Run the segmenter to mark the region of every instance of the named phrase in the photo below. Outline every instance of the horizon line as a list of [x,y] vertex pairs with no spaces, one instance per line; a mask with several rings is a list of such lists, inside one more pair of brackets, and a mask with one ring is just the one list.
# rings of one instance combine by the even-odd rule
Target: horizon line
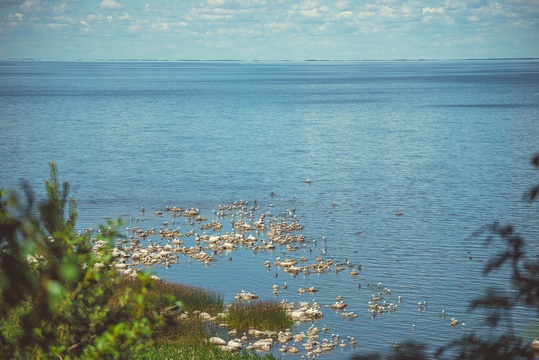
[[512,60],[539,60],[539,57],[499,57],[477,58],[416,58],[376,59],[304,59],[300,60],[286,59],[253,59],[249,60],[245,59],[171,59],[131,58],[125,59],[108,58],[86,59],[79,58],[71,60],[46,60],[39,58],[24,57],[22,58],[8,57],[10,58],[0,59],[0,61],[30,61],[55,62],[376,62],[421,61],[489,61]]

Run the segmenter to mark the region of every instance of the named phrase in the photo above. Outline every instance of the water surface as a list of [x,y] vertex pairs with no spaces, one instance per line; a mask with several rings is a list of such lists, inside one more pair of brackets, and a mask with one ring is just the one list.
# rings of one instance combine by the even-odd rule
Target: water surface
[[[317,326],[326,324],[342,337],[353,336],[359,341],[355,349],[335,350],[330,358],[345,358],[353,354],[390,348],[394,341],[416,340],[436,347],[460,336],[465,331],[482,330],[481,315],[467,313],[467,304],[489,285],[509,286],[508,273],[488,280],[481,275],[484,262],[499,248],[484,246],[483,240],[471,233],[496,220],[515,223],[529,241],[535,257],[539,230],[536,205],[522,201],[522,194],[538,181],[529,161],[538,150],[539,128],[539,63],[535,61],[438,61],[434,62],[318,62],[281,63],[247,62],[80,63],[0,62],[0,124],[1,186],[15,189],[23,178],[42,194],[43,182],[49,175],[48,162],[57,162],[60,178],[71,183],[71,195],[77,199],[80,229],[103,223],[105,218],[123,216],[128,226],[161,227],[166,219],[152,214],[166,206],[198,207],[211,220],[215,208],[238,200],[257,201],[263,210],[280,214],[292,208],[304,227],[307,246],[293,253],[237,251],[209,266],[185,260],[169,269],[154,269],[163,278],[222,291],[228,301],[243,289],[272,299],[272,285],[287,282],[290,288],[277,299],[306,300],[331,305],[340,294],[358,316],[352,323],[327,308]],[[354,277],[347,272],[292,277],[277,269],[263,267],[264,260],[300,256],[319,257],[362,264],[361,275]],[[366,306],[374,291],[369,285],[380,283],[393,290],[387,301],[397,302],[397,295],[404,298],[397,311],[372,318]],[[520,330],[528,326],[528,312],[516,312],[514,321]],[[313,296],[296,294],[297,287],[316,286],[320,291]],[[466,327],[450,327],[449,316],[466,323]],[[428,309],[418,310],[417,302],[428,301]],[[188,231],[190,225],[180,220],[177,225]],[[449,318],[440,317],[442,308]]]

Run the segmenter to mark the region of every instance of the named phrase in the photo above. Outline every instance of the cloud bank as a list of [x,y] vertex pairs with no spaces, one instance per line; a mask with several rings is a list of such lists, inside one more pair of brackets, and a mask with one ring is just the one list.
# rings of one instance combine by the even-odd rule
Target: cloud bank
[[60,2],[26,1],[0,1],[0,59],[27,57],[61,60],[109,58],[120,59],[265,59],[269,60],[338,59],[346,60],[367,59],[466,58],[505,57],[539,57],[539,2],[535,0],[513,0],[505,2],[495,2],[482,0],[408,1],[296,0],[216,0],[160,2],[104,0],[100,2],[81,2],[74,0]]

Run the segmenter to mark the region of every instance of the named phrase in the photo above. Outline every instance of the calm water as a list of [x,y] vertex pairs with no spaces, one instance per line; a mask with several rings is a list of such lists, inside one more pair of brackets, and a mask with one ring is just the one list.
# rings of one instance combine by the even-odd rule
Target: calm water
[[[139,216],[138,227],[160,227],[165,220],[152,214],[166,206],[198,207],[209,219],[219,204],[257,200],[263,210],[279,214],[293,207],[304,228],[307,246],[293,253],[237,251],[208,266],[184,260],[169,269],[156,268],[154,272],[166,279],[196,285],[222,292],[228,301],[243,289],[273,300],[272,285],[288,282],[289,290],[277,298],[332,304],[338,294],[359,317],[352,322],[327,308],[317,326],[329,325],[332,333],[358,338],[356,349],[334,350],[328,358],[347,358],[353,354],[390,348],[393,341],[416,340],[436,347],[462,335],[463,331],[482,331],[481,315],[467,312],[466,305],[488,285],[508,285],[507,273],[487,279],[481,273],[484,262],[497,248],[470,234],[492,221],[513,222],[528,239],[532,256],[537,256],[538,240],[537,204],[523,203],[522,194],[538,181],[537,173],[530,165],[531,156],[539,150],[539,61],[457,61],[453,62],[255,63],[232,62],[158,63],[72,63],[0,62],[0,186],[15,189],[24,178],[40,193],[49,174],[48,162],[57,162],[60,178],[71,183],[71,195],[78,200],[80,229],[103,223],[105,217],[123,216],[126,221]],[[263,261],[302,256],[319,257],[362,264],[361,274],[355,278],[347,272],[292,277],[275,268],[265,269]],[[405,298],[396,312],[371,318],[367,305],[374,291],[367,285],[380,282],[394,291],[387,301],[397,303],[397,295]],[[516,312],[514,322],[520,331],[528,326],[529,313]],[[320,290],[314,296],[296,293],[297,287],[315,286]],[[449,316],[465,322],[467,327],[450,328]],[[429,301],[427,310],[418,311],[417,301]],[[438,316],[443,308],[448,315],[447,320]],[[143,216],[138,210],[143,206],[148,210]],[[184,220],[177,225],[189,230]],[[308,324],[294,329],[301,332]]]

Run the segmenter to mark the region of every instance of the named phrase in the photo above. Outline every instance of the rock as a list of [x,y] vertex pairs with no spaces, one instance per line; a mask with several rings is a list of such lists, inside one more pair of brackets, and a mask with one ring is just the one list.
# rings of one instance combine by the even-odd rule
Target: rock
[[240,300],[254,300],[258,299],[258,295],[256,295],[252,293],[243,292],[238,294],[235,297],[235,299]]
[[223,346],[227,345],[226,341],[218,337],[212,337],[208,340],[210,344],[213,344],[219,346]]
[[123,272],[124,277],[125,276],[130,276],[134,274],[136,275],[136,269],[130,268],[129,268],[127,269]]
[[227,344],[228,349],[231,351],[235,351],[240,350],[243,348],[243,344],[242,343],[235,340],[230,340]]
[[185,313],[185,311],[179,305],[175,305],[165,309],[162,311],[162,315],[167,316],[176,316]]
[[299,350],[296,346],[292,346],[288,348],[288,352],[294,354],[300,351]]
[[205,321],[207,321],[211,320],[211,315],[205,312],[203,312],[198,315],[199,318]]
[[273,344],[273,343],[272,339],[265,339],[257,341],[253,345],[253,347],[258,350],[261,350],[266,352],[270,351]]
[[331,308],[334,309],[339,310],[343,309],[348,305],[342,301],[339,301],[331,305]]

